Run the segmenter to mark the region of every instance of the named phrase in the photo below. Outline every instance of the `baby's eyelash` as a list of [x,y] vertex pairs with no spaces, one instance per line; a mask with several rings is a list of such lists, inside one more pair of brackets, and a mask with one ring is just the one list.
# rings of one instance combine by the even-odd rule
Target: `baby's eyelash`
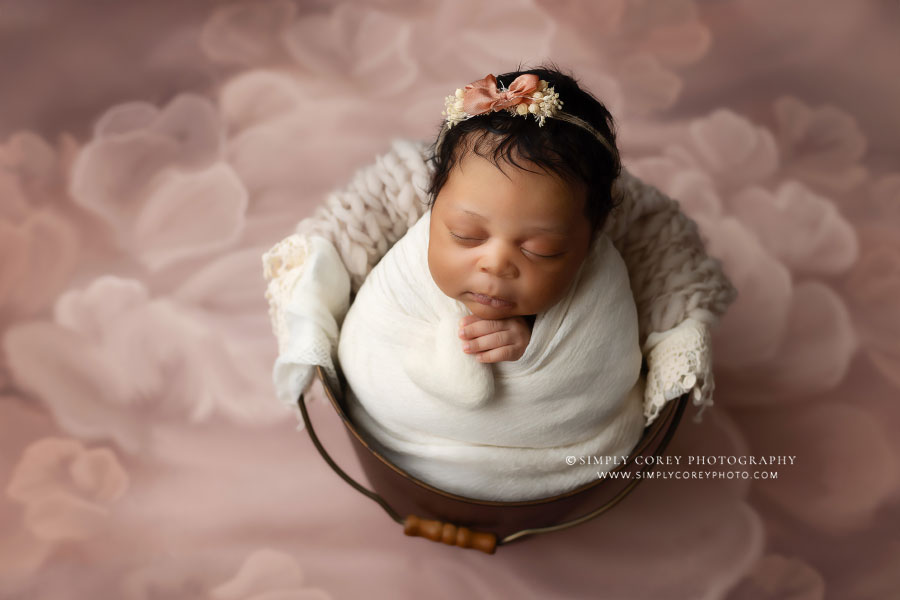
[[538,254],[532,251],[526,249],[522,249],[526,252],[527,252],[532,255],[541,258],[555,258],[561,256],[565,252],[550,255],[546,255]]
[[[522,248],[522,251],[530,255],[540,258],[545,259],[549,259],[556,258],[561,256],[566,253],[562,252],[550,255],[545,255],[534,252],[524,248]],[[449,234],[454,238],[461,241],[468,242],[473,242],[484,241],[480,238],[474,238],[461,236],[449,230]]]
[[449,232],[451,236],[459,240],[466,241],[482,241],[478,238],[475,238],[465,237],[458,235],[451,231],[452,232]]

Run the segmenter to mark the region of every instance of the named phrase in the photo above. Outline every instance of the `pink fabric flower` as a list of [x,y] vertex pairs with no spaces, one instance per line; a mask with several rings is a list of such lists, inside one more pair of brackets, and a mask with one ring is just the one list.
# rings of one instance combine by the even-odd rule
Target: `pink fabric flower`
[[801,559],[774,554],[768,554],[760,559],[751,572],[738,586],[731,590],[727,600],[781,600],[788,598],[795,600],[819,600],[824,597],[825,583],[821,574],[813,567]]
[[37,537],[47,540],[74,540],[92,537],[105,529],[109,518],[109,509],[127,490],[129,478],[114,452],[106,447],[86,449],[79,440],[50,437],[36,441],[26,448],[10,479],[7,489],[8,496],[26,507],[25,524]]
[[865,353],[886,380],[900,388],[900,376],[897,369],[900,364],[900,313],[897,309],[897,298],[900,293],[900,244],[897,240],[900,228],[887,225],[860,227],[861,257],[845,279],[843,289],[853,310],[853,316]]
[[516,78],[507,89],[502,91],[498,90],[496,77],[490,74],[482,79],[471,83],[465,86],[463,94],[463,110],[470,115],[478,115],[507,108],[521,104],[532,104],[533,100],[530,96],[538,89],[539,79],[537,75],[525,74]]

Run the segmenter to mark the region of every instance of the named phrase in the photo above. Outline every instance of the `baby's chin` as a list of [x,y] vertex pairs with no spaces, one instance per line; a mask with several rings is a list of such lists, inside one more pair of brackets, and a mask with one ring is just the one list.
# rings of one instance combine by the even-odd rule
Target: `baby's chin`
[[496,308],[484,305],[474,301],[462,301],[472,314],[482,319],[491,320],[496,320],[519,316],[525,314],[518,310],[515,305],[508,308]]

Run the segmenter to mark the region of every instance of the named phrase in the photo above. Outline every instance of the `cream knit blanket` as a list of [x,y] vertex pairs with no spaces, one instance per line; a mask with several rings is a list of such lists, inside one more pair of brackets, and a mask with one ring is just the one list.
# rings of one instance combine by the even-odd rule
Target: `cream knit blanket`
[[570,490],[597,477],[597,470],[609,470],[614,464],[578,468],[566,463],[567,456],[627,456],[640,437],[644,426],[642,388],[638,383],[642,359],[638,338],[637,314],[624,262],[605,234],[598,236],[565,297],[537,318],[525,353],[518,361],[483,364],[463,352],[457,333],[459,319],[470,313],[465,305],[443,294],[432,279],[427,262],[430,210],[393,246],[366,278],[342,324],[338,356],[349,386],[348,410],[352,421],[378,442],[381,451],[398,467],[443,490],[478,499],[514,501],[547,497]]
[[[263,257],[273,328],[279,341],[279,355],[274,374],[276,390],[281,400],[292,407],[311,380],[314,365],[322,365],[333,377],[339,327],[353,295],[382,256],[427,210],[427,185],[430,174],[425,143],[395,141],[390,151],[376,159],[375,164],[357,172],[344,190],[331,194],[312,216],[298,223],[297,233],[279,243]],[[625,262],[638,315],[639,341],[649,369],[644,397],[644,414],[649,424],[667,401],[690,391],[694,404],[703,408],[712,404],[713,383],[708,329],[734,299],[736,293],[716,260],[706,255],[695,223],[680,211],[678,203],[623,171],[616,185],[623,202],[608,218],[604,231]]]

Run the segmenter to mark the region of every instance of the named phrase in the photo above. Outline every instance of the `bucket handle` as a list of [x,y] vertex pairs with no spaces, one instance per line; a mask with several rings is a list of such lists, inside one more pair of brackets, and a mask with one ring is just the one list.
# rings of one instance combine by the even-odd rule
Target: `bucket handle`
[[301,394],[298,401],[299,406],[305,426],[314,445],[324,460],[341,478],[355,489],[380,505],[392,519],[403,526],[404,535],[417,536],[451,545],[479,550],[488,554],[493,554],[498,544],[495,533],[476,531],[464,527],[435,520],[423,519],[415,515],[409,515],[404,519],[379,495],[365,488],[341,469],[330,456],[321,443],[315,432],[305,404],[303,394]]
[[[451,545],[479,550],[488,554],[493,554],[498,546],[507,544],[522,537],[563,530],[590,520],[614,507],[632,491],[644,478],[634,479],[613,498],[591,512],[557,525],[538,528],[524,529],[509,535],[499,541],[495,533],[472,530],[468,528],[435,520],[427,520],[410,514],[404,519],[379,495],[365,488],[342,470],[334,461],[322,445],[315,432],[304,401],[302,392],[297,402],[307,431],[316,449],[329,466],[346,482],[358,491],[380,505],[395,522],[404,526],[404,535],[417,536]],[[678,399],[674,417],[666,429],[663,438],[653,454],[660,457],[673,437],[688,402],[689,395],[685,394]],[[639,472],[650,471],[654,468],[654,464],[644,466]]]

